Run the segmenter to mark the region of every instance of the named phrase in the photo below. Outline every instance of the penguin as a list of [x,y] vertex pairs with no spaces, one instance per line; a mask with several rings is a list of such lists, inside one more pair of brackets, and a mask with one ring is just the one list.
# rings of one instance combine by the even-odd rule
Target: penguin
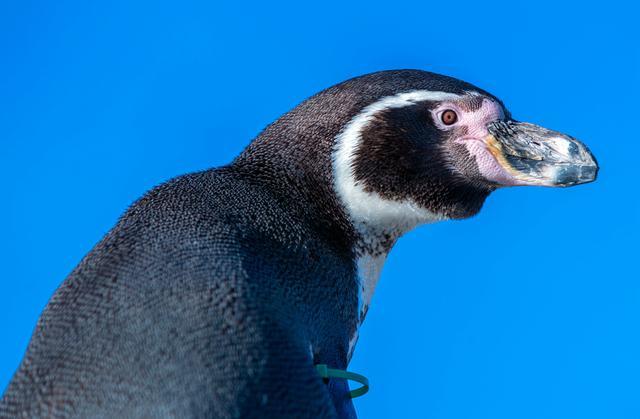
[[421,224],[473,217],[491,192],[501,187],[525,185],[570,186],[595,181],[599,167],[589,149],[573,137],[532,124],[516,121],[498,98],[479,88],[455,78],[419,70],[396,70],[373,73],[347,80],[310,97],[263,130],[236,159],[226,166],[180,176],[152,189],[130,207],[103,239],[85,256],[54,293],[38,321],[25,355],[0,401],[0,418],[43,418],[167,417],[192,418],[351,418],[356,416],[346,381],[337,379],[322,380],[314,366],[321,363],[337,369],[347,369],[386,256],[400,236]]

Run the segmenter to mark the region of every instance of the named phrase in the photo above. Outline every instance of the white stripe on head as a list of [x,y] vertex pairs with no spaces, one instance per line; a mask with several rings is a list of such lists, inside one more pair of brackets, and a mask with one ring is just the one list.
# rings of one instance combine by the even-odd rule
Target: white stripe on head
[[[359,286],[358,316],[361,322],[368,308],[386,257],[386,250],[378,254],[377,242],[381,234],[401,235],[420,224],[438,221],[445,218],[426,209],[409,199],[399,201],[386,199],[375,192],[367,192],[362,185],[355,180],[353,161],[355,153],[362,139],[362,131],[379,112],[389,109],[410,106],[422,101],[435,101],[458,100],[462,97],[456,94],[436,91],[416,90],[386,97],[366,107],[347,124],[336,138],[333,153],[333,162],[334,188],[339,198],[346,209],[351,221],[361,237],[360,249],[356,249]],[[357,335],[353,335],[349,353],[353,351]]]
[[461,96],[453,93],[434,91],[417,90],[386,97],[366,107],[348,123],[337,137],[334,147],[333,160],[334,187],[355,227],[360,230],[366,226],[379,229],[396,228],[401,228],[404,232],[421,223],[439,220],[443,218],[427,210],[411,200],[396,201],[383,198],[377,192],[367,192],[362,185],[356,181],[353,171],[353,159],[361,139],[361,133],[377,113],[388,109],[406,107],[422,101],[460,100]]

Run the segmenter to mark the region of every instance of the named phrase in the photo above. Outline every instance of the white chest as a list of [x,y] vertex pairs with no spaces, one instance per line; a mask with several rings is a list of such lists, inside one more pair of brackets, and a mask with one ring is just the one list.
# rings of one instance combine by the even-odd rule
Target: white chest
[[[363,322],[369,307],[376,287],[379,280],[383,265],[387,256],[386,252],[376,256],[368,254],[363,255],[359,257],[356,262],[357,266],[358,292],[358,323],[361,324]],[[351,358],[358,338],[358,327],[349,341],[349,359]]]
[[371,302],[374,292],[379,280],[383,265],[388,254],[384,253],[376,256],[374,256],[367,254],[360,256],[357,260],[357,270],[359,290],[358,308],[360,324],[363,321]]

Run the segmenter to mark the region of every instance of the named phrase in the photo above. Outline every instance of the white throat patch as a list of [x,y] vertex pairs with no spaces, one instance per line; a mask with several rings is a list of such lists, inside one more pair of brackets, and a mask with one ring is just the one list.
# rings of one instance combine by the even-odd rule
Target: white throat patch
[[[333,162],[334,188],[362,242],[356,250],[359,285],[359,304],[358,311],[359,321],[362,322],[370,303],[387,255],[386,250],[380,250],[379,238],[384,235],[398,237],[420,224],[438,221],[446,218],[422,207],[412,200],[388,200],[374,192],[367,192],[361,183],[356,181],[353,171],[353,159],[361,140],[362,131],[372,120],[376,114],[387,109],[409,106],[421,101],[459,100],[461,96],[451,93],[416,90],[384,98],[366,107],[347,124],[336,138],[333,153]],[[357,337],[357,332],[350,342],[349,355],[353,350]]]

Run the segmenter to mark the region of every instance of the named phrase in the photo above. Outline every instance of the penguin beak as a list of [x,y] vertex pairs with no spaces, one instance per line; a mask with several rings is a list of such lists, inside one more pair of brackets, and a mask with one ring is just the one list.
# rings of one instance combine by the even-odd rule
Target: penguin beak
[[594,157],[585,145],[571,137],[533,124],[510,121],[495,121],[488,126],[489,136],[484,140],[488,150],[512,179],[511,185],[532,185],[558,187],[571,186],[591,182],[597,178],[598,166]]

